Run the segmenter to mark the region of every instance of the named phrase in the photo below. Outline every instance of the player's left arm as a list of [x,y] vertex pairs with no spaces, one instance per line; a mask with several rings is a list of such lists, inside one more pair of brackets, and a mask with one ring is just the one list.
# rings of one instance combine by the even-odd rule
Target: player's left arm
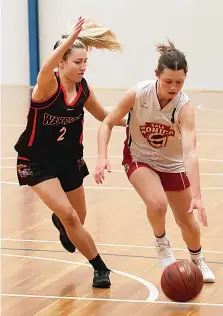
[[196,151],[196,134],[195,117],[194,110],[192,104],[189,102],[183,106],[180,111],[178,118],[180,125],[181,134],[182,138],[182,142],[183,156],[184,164],[188,178],[189,178],[191,185],[193,197],[200,199],[201,197],[200,181],[199,166],[198,159]]
[[201,197],[200,176],[198,159],[196,151],[196,133],[195,118],[194,109],[191,103],[189,102],[183,106],[180,111],[178,118],[180,124],[180,128],[182,137],[182,141],[183,157],[185,169],[191,185],[192,195],[192,199],[190,207],[189,212],[193,212],[194,208],[198,210],[199,218],[200,222],[205,226],[207,226],[207,219],[206,215],[205,210],[202,204]]
[[[90,95],[88,99],[85,103],[85,107],[87,111],[91,113],[95,118],[101,122],[107,117],[108,113],[109,112],[105,110],[98,101],[91,87],[90,90]],[[119,126],[126,126],[126,121],[127,120],[123,119],[116,125]]]

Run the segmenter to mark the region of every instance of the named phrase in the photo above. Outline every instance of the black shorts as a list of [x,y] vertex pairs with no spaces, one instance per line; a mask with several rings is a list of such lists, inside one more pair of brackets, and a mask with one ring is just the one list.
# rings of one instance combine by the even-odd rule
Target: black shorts
[[20,185],[26,185],[33,186],[44,181],[55,178],[58,178],[64,191],[68,192],[78,188],[83,184],[83,180],[89,173],[87,166],[83,158],[71,161],[70,160],[61,162],[62,161],[55,162],[54,160],[52,163],[48,162],[38,162],[32,161],[24,157],[18,156],[17,161],[17,172],[18,180]]

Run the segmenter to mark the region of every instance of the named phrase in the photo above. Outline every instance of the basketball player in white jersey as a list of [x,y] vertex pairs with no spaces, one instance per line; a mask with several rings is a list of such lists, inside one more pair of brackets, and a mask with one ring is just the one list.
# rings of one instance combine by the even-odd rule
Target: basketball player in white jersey
[[198,160],[196,152],[196,133],[194,111],[187,95],[181,91],[187,74],[187,62],[184,54],[174,47],[174,43],[170,42],[168,46],[158,44],[157,48],[160,53],[156,74],[157,80],[142,82],[126,92],[123,98],[104,120],[99,130],[98,139],[98,160],[95,172],[95,180],[99,185],[104,179],[104,169],[111,170],[107,157],[107,148],[113,126],[128,113],[127,135],[123,152],[123,163],[127,177],[144,202],[147,208],[147,215],[155,236],[156,248],[163,268],[175,261],[165,229],[165,219],[168,202],[172,209],[175,219],[181,230],[183,238],[189,251],[191,259],[199,268],[203,275],[204,282],[215,282],[215,276],[206,263],[201,249],[200,236],[200,227],[194,217],[193,210],[197,209],[201,223],[207,227],[207,220],[201,197],[200,181]]

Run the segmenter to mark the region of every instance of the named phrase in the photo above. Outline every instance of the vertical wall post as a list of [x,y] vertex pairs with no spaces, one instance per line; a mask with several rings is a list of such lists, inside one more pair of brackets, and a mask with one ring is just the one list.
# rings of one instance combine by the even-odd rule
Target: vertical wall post
[[38,0],[28,0],[28,15],[29,35],[29,56],[30,76],[30,85],[33,86],[36,84],[36,80],[39,70],[39,35],[38,14]]

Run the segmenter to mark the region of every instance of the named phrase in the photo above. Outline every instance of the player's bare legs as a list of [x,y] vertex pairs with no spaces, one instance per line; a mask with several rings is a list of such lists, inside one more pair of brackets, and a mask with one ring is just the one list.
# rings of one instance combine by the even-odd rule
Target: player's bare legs
[[144,202],[147,208],[147,216],[150,223],[153,229],[154,234],[156,237],[156,247],[160,260],[162,267],[166,266],[175,260],[167,237],[165,233],[165,218],[167,210],[167,200],[166,195],[163,189],[159,176],[152,170],[146,167],[141,167],[132,172],[130,177],[130,181],[135,189],[138,193]]
[[215,282],[215,277],[213,273],[209,268],[206,263],[203,256],[201,248],[200,235],[200,228],[198,223],[195,219],[193,212],[188,214],[188,212],[192,198],[191,189],[187,187],[187,189],[180,191],[175,192],[171,191],[166,192],[169,204],[173,212],[176,222],[180,228],[184,240],[189,250],[191,258],[199,267],[203,275],[204,282]]
[[98,287],[104,287],[106,288],[110,286],[109,274],[109,270],[104,263],[100,257],[96,248],[94,241],[90,235],[86,230],[81,223],[78,215],[76,211],[70,203],[57,178],[55,178],[39,183],[31,188],[37,193],[40,198],[58,217],[63,224],[65,229],[68,236],[71,241],[77,248],[89,261],[92,265],[95,271],[95,274],[93,282],[93,286]]
[[83,185],[82,186],[74,190],[67,192],[66,193],[68,199],[73,208],[75,209],[79,217],[81,223],[84,224],[86,216],[86,207],[85,194],[84,190]]
[[[81,187],[65,193],[70,203],[77,213],[79,217],[81,223],[83,226],[85,221],[86,215],[86,209],[85,194],[84,190],[83,185]],[[61,243],[66,250],[72,253],[75,252],[76,248],[70,240],[68,236],[67,235],[66,231],[58,216],[54,213],[52,215],[52,220],[57,229],[59,230],[60,234],[60,239]]]
[[199,223],[195,219],[193,212],[189,213],[188,212],[192,198],[191,193],[191,188],[186,189],[181,191],[174,192],[176,191],[167,191],[166,193],[168,200],[170,206],[173,212],[177,225],[180,227],[183,238],[188,248],[188,249],[195,250],[200,249],[201,246],[200,241],[200,232]]

